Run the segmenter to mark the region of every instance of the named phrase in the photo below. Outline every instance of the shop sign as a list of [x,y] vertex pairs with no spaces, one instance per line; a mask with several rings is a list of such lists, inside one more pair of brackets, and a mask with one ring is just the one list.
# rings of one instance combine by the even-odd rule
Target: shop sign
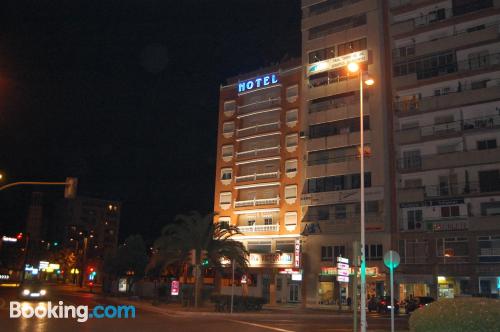
[[342,282],[349,282],[349,272],[350,274],[349,260],[346,258],[341,257],[337,257],[337,273],[338,273],[337,277],[337,281]]
[[3,242],[17,242],[17,238],[5,236],[3,236],[2,239]]
[[308,76],[326,71],[335,69],[343,67],[346,67],[349,63],[356,62],[356,63],[368,61],[368,50],[363,50],[341,56],[317,62],[307,66],[307,72]]
[[300,266],[300,239],[296,239],[295,241],[294,254],[294,266],[295,268],[299,268]]
[[121,292],[126,292],[127,290],[127,279],[125,278],[120,278],[118,282],[118,291]]
[[[329,275],[334,276],[340,275],[338,271],[337,267],[321,267],[320,275],[327,276]],[[376,276],[378,273],[378,268],[376,267],[367,267],[366,270],[366,275],[369,276]],[[351,266],[348,271],[348,275],[353,276],[354,274],[354,270]],[[359,271],[358,274],[359,276]]]
[[297,274],[301,274],[301,271],[299,269],[291,268],[281,268],[278,270],[279,274],[291,274],[289,275]]
[[8,280],[10,277],[10,275],[6,274],[0,274],[0,280]]
[[266,75],[260,76],[253,79],[248,80],[244,81],[238,83],[238,93],[248,92],[246,91],[254,90],[272,85],[273,85],[279,82],[277,76],[277,74],[268,74]]
[[251,253],[249,257],[249,267],[268,266],[291,266],[294,262],[293,253],[281,253],[263,254]]
[[171,295],[175,296],[179,295],[179,281],[177,280],[173,280],[171,284]]
[[345,283],[349,282],[349,277],[345,276],[337,276],[337,281],[342,282],[347,282]]

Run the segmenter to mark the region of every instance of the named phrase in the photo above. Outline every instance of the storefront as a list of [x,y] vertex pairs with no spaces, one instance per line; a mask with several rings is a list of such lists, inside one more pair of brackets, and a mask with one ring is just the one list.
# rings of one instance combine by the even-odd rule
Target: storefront
[[437,276],[438,288],[438,298],[453,298],[457,296],[468,295],[472,295],[471,286],[471,282],[470,277],[459,277],[441,276]]
[[431,293],[432,285],[436,286],[435,285],[435,277],[432,275],[407,275],[396,274],[395,278],[395,282],[399,285],[399,299],[403,300],[418,296],[432,296]]
[[483,277],[479,276],[479,292],[481,295],[490,296],[494,296],[499,297],[500,295],[500,276],[496,277],[487,276]]

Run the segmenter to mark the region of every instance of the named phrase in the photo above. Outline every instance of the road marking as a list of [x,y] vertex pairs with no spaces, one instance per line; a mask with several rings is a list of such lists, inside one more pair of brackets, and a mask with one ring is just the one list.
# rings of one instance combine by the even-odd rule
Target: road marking
[[268,329],[276,331],[285,332],[294,332],[296,331],[290,330],[288,330],[270,326],[260,324],[252,323],[244,321],[228,319],[228,321],[244,324],[257,327]]

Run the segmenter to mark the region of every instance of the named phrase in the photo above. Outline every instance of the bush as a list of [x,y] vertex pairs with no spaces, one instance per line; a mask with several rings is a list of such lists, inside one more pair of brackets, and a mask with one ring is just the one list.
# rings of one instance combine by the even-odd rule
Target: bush
[[483,298],[458,298],[456,299],[444,299],[430,304],[413,312],[409,322],[410,326],[410,331],[415,332],[487,332],[500,331],[500,301],[498,300]]
[[[246,311],[257,311],[261,310],[263,305],[267,301],[263,298],[259,297],[252,297],[248,296],[244,297],[235,295],[233,301],[233,311],[239,312]],[[215,304],[215,311],[224,312],[224,311],[229,312],[231,304],[231,295],[213,294],[210,298],[211,302]]]

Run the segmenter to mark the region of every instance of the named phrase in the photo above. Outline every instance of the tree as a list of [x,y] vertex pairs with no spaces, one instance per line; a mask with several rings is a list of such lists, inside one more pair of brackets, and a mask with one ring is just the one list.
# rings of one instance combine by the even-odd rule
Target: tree
[[132,235],[125,240],[124,244],[120,246],[115,253],[106,256],[103,268],[104,272],[113,277],[128,275],[134,276],[132,278],[131,285],[137,280],[138,280],[144,276],[148,260],[145,243],[140,235]]
[[76,266],[77,258],[73,250],[65,248],[61,249],[54,251],[50,252],[48,256],[47,260],[53,263],[56,263],[60,265],[60,269],[64,272],[67,277],[70,273],[71,269]]
[[148,266],[148,271],[161,271],[168,266],[184,266],[188,261],[190,251],[194,250],[196,257],[194,266],[195,272],[195,306],[198,306],[201,289],[200,285],[201,263],[201,256],[202,252],[206,253],[206,257],[208,260],[208,266],[212,267],[219,271],[223,270],[223,260],[235,261],[236,265],[242,268],[246,269],[248,263],[247,259],[248,253],[242,243],[231,238],[235,235],[241,234],[237,227],[213,222],[213,214],[209,214],[202,216],[199,212],[193,211],[189,214],[176,216],[173,223],[168,225],[163,228],[161,236],[155,241],[155,252]]

